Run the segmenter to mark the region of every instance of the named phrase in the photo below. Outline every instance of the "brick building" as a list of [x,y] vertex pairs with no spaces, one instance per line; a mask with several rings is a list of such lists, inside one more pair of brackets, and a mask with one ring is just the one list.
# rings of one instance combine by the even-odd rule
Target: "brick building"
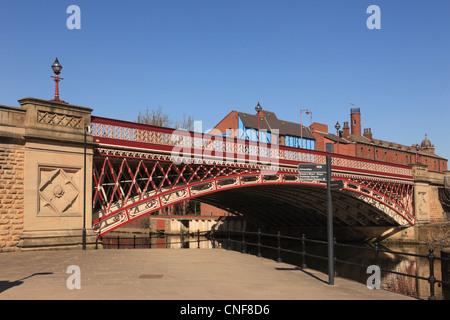
[[221,121],[214,128],[216,133],[235,138],[254,141],[260,141],[263,143],[270,143],[299,148],[302,147],[305,149],[316,150],[315,143],[316,139],[311,129],[305,126],[294,122],[278,119],[275,113],[267,110],[263,110],[258,102],[256,109],[256,114],[252,114],[236,111],[232,111]]
[[376,139],[373,137],[371,128],[365,128],[362,134],[361,117],[361,113],[359,108],[351,108],[350,122],[344,122],[342,130],[339,129],[339,133],[329,133],[327,125],[317,123],[313,123],[310,127],[316,140],[316,150],[337,153],[367,159],[404,165],[407,165],[418,162],[427,165],[429,171],[433,171],[442,172],[447,170],[447,159],[446,159],[435,154],[435,148],[426,135],[420,145],[416,144],[409,146],[387,141]]
[[429,170],[441,172],[447,170],[447,159],[435,154],[435,147],[426,136],[420,145],[414,144],[409,146],[373,138],[371,128],[365,128],[362,134],[361,113],[359,108],[352,108],[350,114],[350,122],[344,122],[343,127],[333,133],[329,132],[328,125],[314,122],[308,127],[294,122],[278,119],[274,112],[263,110],[258,102],[256,115],[237,111],[232,111],[214,127],[216,133],[240,139],[258,141],[292,147],[320,151],[335,153],[379,161],[406,165],[418,162],[427,165]]
[[[365,128],[362,132],[361,113],[359,108],[351,108],[350,113],[350,122],[345,121],[342,127],[333,128],[334,132],[330,133],[328,125],[319,123],[312,123],[309,127],[289,121],[278,119],[274,112],[263,110],[259,103],[255,108],[256,114],[252,114],[236,111],[232,111],[217,124],[214,129],[213,133],[236,138],[293,147],[326,152],[334,153],[378,161],[406,165],[414,163],[421,163],[427,165],[429,171],[443,172],[447,170],[447,159],[435,154],[435,148],[426,135],[421,144],[413,144],[409,146],[373,138],[371,128]],[[218,214],[222,212],[225,216],[229,214],[210,205],[202,204],[201,209],[202,215]]]

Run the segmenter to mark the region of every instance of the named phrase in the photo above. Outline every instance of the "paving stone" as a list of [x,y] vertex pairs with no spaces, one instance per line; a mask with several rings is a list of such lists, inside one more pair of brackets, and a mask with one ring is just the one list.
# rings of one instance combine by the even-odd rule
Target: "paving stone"
[[[340,300],[405,300],[413,298],[383,290],[370,290],[363,284],[341,278],[335,278],[335,286],[327,285],[327,275],[314,270],[303,270],[291,265],[236,252],[219,249],[148,249],[130,250],[115,250],[63,251],[0,253],[0,300],[20,300],[39,299],[43,300],[102,299],[119,300],[136,299],[161,300],[221,300],[225,299],[240,300],[323,300],[327,299]],[[81,276],[81,289],[68,290],[66,282],[71,275],[66,269],[71,265],[80,266]]]

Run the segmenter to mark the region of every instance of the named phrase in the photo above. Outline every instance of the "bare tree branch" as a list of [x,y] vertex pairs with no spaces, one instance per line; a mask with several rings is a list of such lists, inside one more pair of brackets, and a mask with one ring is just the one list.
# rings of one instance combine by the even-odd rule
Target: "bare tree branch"
[[179,129],[193,130],[194,128],[194,120],[192,116],[190,115],[183,114],[183,117],[181,121],[177,121],[176,124],[176,128]]
[[[160,105],[157,110],[151,110],[151,111],[147,108],[145,112],[140,111],[136,122],[144,124],[159,126],[164,127],[170,127],[173,123],[170,119],[168,114],[164,113]],[[175,122],[175,128],[180,129],[193,130],[194,126],[194,118],[190,115],[184,114],[181,120]]]
[[159,106],[157,110],[153,110],[149,111],[148,107],[145,112],[146,113],[141,113],[139,110],[139,113],[137,121],[139,123],[152,125],[159,126],[163,126],[167,127],[171,125],[171,122],[168,115],[164,113],[163,112],[161,107]]

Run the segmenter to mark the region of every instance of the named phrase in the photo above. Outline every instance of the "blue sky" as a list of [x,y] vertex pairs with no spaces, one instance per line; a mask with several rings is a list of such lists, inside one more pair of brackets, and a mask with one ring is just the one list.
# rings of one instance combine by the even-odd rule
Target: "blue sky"
[[[133,121],[141,110],[161,108],[175,121],[185,112],[203,123],[203,130],[211,128],[232,110],[252,113],[257,102],[283,120],[300,121],[300,109],[311,109],[313,121],[329,125],[331,131],[337,121],[349,121],[350,102],[361,108],[363,128],[371,128],[374,138],[410,145],[422,141],[426,133],[435,146],[437,154],[450,159],[449,119],[450,114],[450,0],[344,0],[340,1],[330,0],[243,0],[85,1],[76,0],[14,1],[0,0],[0,105],[19,106],[17,100],[26,97],[52,99],[54,90],[51,65],[57,56],[63,66],[60,87],[61,98],[69,103],[94,108],[94,115]],[[69,30],[66,25],[68,5],[78,5],[81,10],[81,30]],[[369,5],[378,5],[381,10],[381,30],[369,30],[365,24],[369,16],[366,12]],[[305,117],[305,124],[309,125],[310,117]]]

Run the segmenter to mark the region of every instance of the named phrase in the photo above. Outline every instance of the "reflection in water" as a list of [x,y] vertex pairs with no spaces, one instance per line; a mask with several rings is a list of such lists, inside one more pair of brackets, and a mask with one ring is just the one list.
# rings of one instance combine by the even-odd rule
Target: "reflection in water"
[[[427,258],[395,254],[387,252],[379,252],[378,263],[381,270],[381,287],[386,290],[422,299],[428,299],[430,295],[430,286],[427,280],[418,279],[412,276],[429,278],[429,263]],[[336,265],[336,276],[356,281],[365,284],[370,274],[366,273],[367,267],[376,264],[373,247],[366,244],[358,244],[353,247],[345,247],[337,245],[335,249],[335,256],[338,261]],[[306,253],[324,257],[320,258],[307,256],[303,259],[302,254],[280,251],[281,261],[301,267],[304,262],[307,268],[317,270],[328,274],[327,244],[306,243]],[[428,255],[428,249],[424,246],[391,246],[387,248],[381,246],[380,249],[413,254]],[[262,257],[278,261],[277,239],[264,240],[261,244],[274,247],[275,249],[260,247]],[[434,284],[434,294],[437,300],[450,300],[450,288]],[[284,239],[281,243],[281,248],[290,250],[301,251],[301,241]],[[226,250],[229,244],[231,249],[242,252],[244,247],[239,238],[229,243],[226,238],[221,244]],[[440,261],[435,259],[434,266],[434,275],[436,279],[442,279]],[[258,246],[246,243],[245,248],[246,253],[258,255]],[[249,242],[257,243],[257,239],[245,239]],[[392,273],[387,271],[408,274],[404,275]],[[435,252],[436,256],[440,256],[439,252]],[[352,262],[350,264],[339,261]]]
[[161,235],[148,237],[140,236],[136,237],[132,236],[126,236],[102,237],[102,245],[104,249],[181,249],[196,248],[205,249],[209,249],[213,248],[213,244],[208,238],[203,235],[198,236],[194,234],[188,235]]
[[[385,280],[385,288],[392,291],[424,299],[428,299],[430,295],[430,285],[427,280],[419,279],[402,275],[398,275],[390,273],[385,273],[384,282]],[[428,278],[430,274],[430,264],[427,258],[412,256],[396,255],[392,257],[388,257],[384,263],[385,269],[400,272],[419,277]],[[428,247],[423,245],[418,245],[400,246],[389,246],[389,250],[425,256],[429,254]],[[450,300],[450,288],[439,284],[434,284],[434,292],[436,299],[443,300]],[[434,277],[439,280],[443,279],[440,260],[436,259],[433,264],[434,272]],[[440,253],[438,249],[434,253],[436,257],[440,257]]]
[[[327,245],[318,243],[307,243],[305,248],[307,253],[323,257],[319,258],[308,256],[303,258],[302,254],[282,251],[277,252],[278,243],[276,239],[272,238],[261,240],[262,245],[274,247],[275,249],[263,247],[257,248],[257,238],[247,237],[245,245],[241,242],[242,238],[214,240],[214,243],[204,235],[200,235],[173,235],[146,237],[111,237],[102,239],[103,247],[107,249],[137,249],[141,248],[162,249],[188,249],[203,249],[222,248],[257,255],[259,251],[262,257],[277,261],[279,257],[283,262],[295,265],[300,267],[305,264],[307,268],[317,270],[324,273],[328,273]],[[429,261],[425,258],[394,254],[387,252],[379,252],[378,263],[381,269],[381,285],[383,289],[421,299],[427,299],[430,295],[430,286],[428,281],[416,278],[411,276],[429,278]],[[366,273],[367,266],[375,264],[375,256],[373,248],[365,244],[359,244],[353,247],[343,247],[338,244],[335,249],[336,262],[336,275],[365,284],[370,274]],[[387,248],[379,248],[393,251],[424,255],[428,255],[428,249],[424,246],[391,246]],[[434,288],[436,299],[443,300],[450,300],[450,288],[436,284]],[[301,242],[297,240],[281,239],[281,248],[296,251],[301,251]],[[440,260],[434,260],[434,274],[436,279],[442,279]],[[408,274],[409,276],[392,273],[387,271]],[[440,256],[439,252],[435,252],[436,256]],[[342,262],[351,262],[351,264]]]
[[[382,279],[383,288],[391,291],[415,297],[419,297],[417,289],[419,285],[419,280],[413,277],[388,273]],[[404,260],[395,265],[393,270],[397,272],[405,273],[409,275],[416,276],[418,275],[417,262],[415,261]]]

